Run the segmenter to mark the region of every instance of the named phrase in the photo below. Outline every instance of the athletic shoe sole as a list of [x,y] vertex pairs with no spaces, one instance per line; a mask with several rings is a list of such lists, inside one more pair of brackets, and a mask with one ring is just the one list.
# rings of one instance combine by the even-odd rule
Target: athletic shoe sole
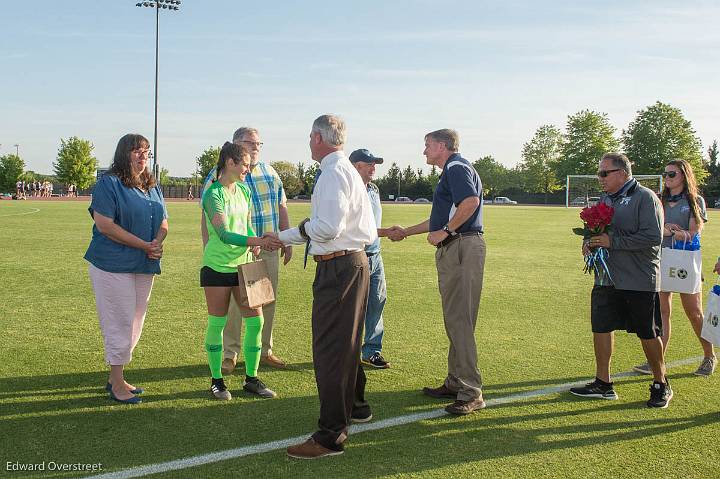
[[570,392],[570,393],[578,397],[597,399],[613,400],[617,400],[619,398],[617,394],[615,392],[612,396],[600,394],[582,394],[571,391]]
[[271,399],[277,397],[277,393],[267,388],[259,391],[252,390],[247,388],[243,385],[243,389],[246,393],[265,399]]
[[287,452],[288,457],[291,457],[297,459],[311,460],[315,459],[319,459],[324,457],[335,456],[340,455],[344,453],[344,451],[331,451],[333,452],[328,452],[318,456],[311,457],[299,455],[295,455],[289,452]]
[[390,364],[388,363],[384,365],[377,365],[362,358],[361,362],[364,366],[365,365],[378,369],[385,369],[390,368]]
[[208,391],[210,392],[210,393],[215,399],[223,401],[228,401],[232,399],[232,395],[229,391],[215,392],[212,389]]
[[373,415],[372,414],[364,418],[361,418],[351,417],[351,423],[366,423],[372,420],[373,419]]

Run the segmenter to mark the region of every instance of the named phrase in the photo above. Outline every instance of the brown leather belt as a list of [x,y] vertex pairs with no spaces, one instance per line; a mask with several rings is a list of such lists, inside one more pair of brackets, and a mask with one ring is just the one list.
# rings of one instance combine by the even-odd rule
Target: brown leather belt
[[354,253],[355,251],[346,250],[338,251],[324,255],[314,255],[313,258],[315,262],[327,261],[332,259]]
[[455,240],[462,237],[473,236],[480,236],[484,233],[480,231],[470,231],[468,232],[459,233],[453,236],[449,236],[445,239],[436,245],[438,249],[439,248],[446,246]]

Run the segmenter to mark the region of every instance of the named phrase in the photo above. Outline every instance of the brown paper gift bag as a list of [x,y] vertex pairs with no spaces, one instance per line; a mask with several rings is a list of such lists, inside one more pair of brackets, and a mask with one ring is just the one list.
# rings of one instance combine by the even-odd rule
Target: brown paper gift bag
[[240,304],[246,307],[255,309],[275,301],[274,291],[269,276],[265,262],[262,260],[242,264],[238,266],[238,271],[240,295]]

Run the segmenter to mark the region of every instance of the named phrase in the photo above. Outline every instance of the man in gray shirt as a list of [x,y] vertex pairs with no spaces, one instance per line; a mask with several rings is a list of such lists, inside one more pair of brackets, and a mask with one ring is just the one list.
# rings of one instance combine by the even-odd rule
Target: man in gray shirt
[[609,253],[607,264],[609,275],[597,274],[591,297],[591,320],[596,361],[596,376],[594,381],[582,387],[571,388],[570,392],[577,396],[606,399],[617,399],[610,377],[610,363],[614,344],[613,331],[622,330],[633,332],[640,338],[644,352],[653,372],[654,381],[650,387],[650,398],[647,403],[648,407],[666,408],[673,396],[673,392],[667,380],[661,339],[662,331],[658,291],[660,286],[660,250],[664,220],[662,207],[655,193],[639,184],[632,176],[631,163],[625,155],[617,153],[607,153],[602,158],[599,165],[598,177],[605,194],[601,200],[615,209],[609,232],[589,238],[583,244],[583,252],[586,256],[596,247],[606,248]]

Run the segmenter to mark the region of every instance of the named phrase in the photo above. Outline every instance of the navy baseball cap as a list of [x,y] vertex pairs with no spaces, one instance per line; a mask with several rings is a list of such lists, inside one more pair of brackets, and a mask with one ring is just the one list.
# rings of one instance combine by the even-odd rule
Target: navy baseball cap
[[366,149],[359,149],[354,151],[350,154],[349,159],[352,163],[361,162],[371,163],[382,164],[384,160],[373,155]]

